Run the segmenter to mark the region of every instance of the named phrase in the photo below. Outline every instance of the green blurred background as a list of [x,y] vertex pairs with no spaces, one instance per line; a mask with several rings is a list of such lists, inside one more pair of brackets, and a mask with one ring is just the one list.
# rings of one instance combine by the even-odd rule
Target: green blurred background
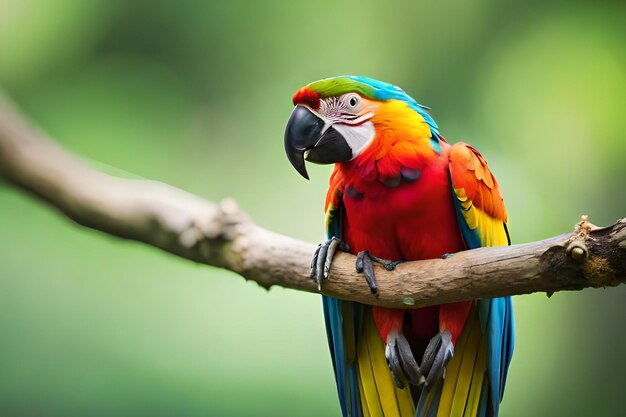
[[[304,182],[285,160],[281,136],[292,106],[289,99],[297,88],[315,79],[342,74],[367,75],[400,85],[419,101],[430,106],[448,141],[463,140],[481,149],[500,181],[508,207],[514,244],[568,232],[585,212],[594,224],[607,225],[626,214],[626,117],[625,4],[530,1],[418,2],[387,1],[249,2],[78,0],[0,0],[0,82],[32,120],[65,146],[108,172],[161,180],[215,201],[232,196],[262,226],[312,242],[323,240],[322,205],[330,167],[312,167],[312,182]],[[124,241],[76,226],[31,197],[0,182],[0,416],[340,416],[317,296],[278,288],[267,291],[228,272],[191,263],[137,243]],[[561,416],[626,415],[623,381],[626,370],[626,287],[612,289],[515,297],[517,344],[501,415],[505,416]]]

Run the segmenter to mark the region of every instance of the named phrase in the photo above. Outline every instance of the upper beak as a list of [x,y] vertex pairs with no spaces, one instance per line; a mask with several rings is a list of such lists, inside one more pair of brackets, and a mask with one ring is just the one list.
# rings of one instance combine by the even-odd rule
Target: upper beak
[[297,105],[291,115],[286,126],[284,138],[285,150],[288,158],[292,165],[304,178],[309,179],[305,164],[305,153],[307,150],[306,160],[316,163],[324,164],[349,161],[352,157],[352,151],[345,139],[332,126],[324,130],[325,122],[306,107]]

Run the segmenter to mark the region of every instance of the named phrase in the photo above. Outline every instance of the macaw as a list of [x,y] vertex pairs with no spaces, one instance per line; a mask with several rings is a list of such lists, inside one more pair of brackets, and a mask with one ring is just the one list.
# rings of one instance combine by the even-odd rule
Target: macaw
[[[320,286],[328,276],[333,256],[338,249],[355,254],[357,271],[363,272],[372,292],[377,291],[373,262],[392,270],[399,262],[450,256],[456,252],[483,246],[508,245],[507,216],[499,186],[480,153],[465,143],[447,144],[425,106],[419,104],[397,86],[365,77],[341,76],[317,81],[300,88],[293,97],[294,109],[286,126],[284,144],[289,161],[302,176],[308,179],[305,161],[322,164],[335,163],[325,204],[327,240],[314,255],[311,274]],[[390,416],[497,416],[513,351],[514,337],[513,312],[510,297],[474,300],[414,309],[389,309],[323,296],[323,310],[339,399],[343,416],[359,417]]]

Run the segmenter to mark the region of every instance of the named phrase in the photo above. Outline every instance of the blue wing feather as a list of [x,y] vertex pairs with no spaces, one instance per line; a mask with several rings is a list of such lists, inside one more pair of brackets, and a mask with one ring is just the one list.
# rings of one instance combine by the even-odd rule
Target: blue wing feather
[[[343,329],[344,321],[342,315],[342,304],[349,303],[352,309],[354,318],[354,325],[361,322],[361,316],[360,309],[356,308],[354,303],[327,296],[322,296],[322,300],[328,340],[342,413],[344,417],[362,417],[361,401],[355,363],[348,363],[346,356],[345,336]],[[327,229],[327,237],[341,237],[341,199],[338,207],[333,208],[333,213],[330,213]]]

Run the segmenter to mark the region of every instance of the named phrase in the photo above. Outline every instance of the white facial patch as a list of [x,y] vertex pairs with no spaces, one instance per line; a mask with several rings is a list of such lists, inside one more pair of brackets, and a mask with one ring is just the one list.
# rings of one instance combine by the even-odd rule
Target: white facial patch
[[358,125],[334,124],[333,128],[342,135],[352,150],[352,159],[359,155],[373,140],[375,136],[375,131],[373,123],[371,121],[367,121]]

